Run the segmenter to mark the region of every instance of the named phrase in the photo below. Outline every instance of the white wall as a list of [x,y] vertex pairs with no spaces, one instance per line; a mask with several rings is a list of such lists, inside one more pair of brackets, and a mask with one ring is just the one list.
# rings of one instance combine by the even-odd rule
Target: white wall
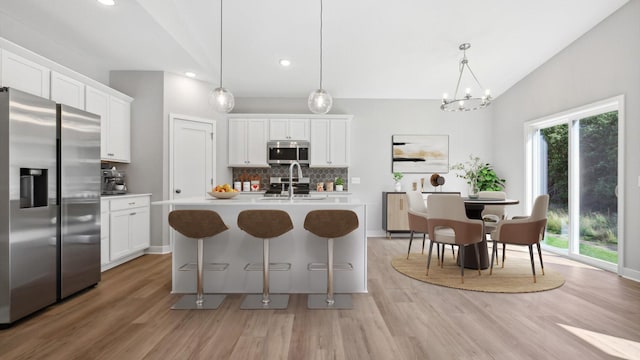
[[630,2],[510,89],[495,102],[493,111],[495,128],[501,130],[500,141],[495,143],[493,157],[498,168],[502,170],[511,184],[509,191],[515,198],[524,198],[524,122],[623,94],[625,98],[626,128],[624,135],[625,154],[624,165],[625,174],[623,191],[625,203],[623,216],[624,230],[620,235],[624,240],[623,275],[640,279],[640,242],[638,238],[640,227],[637,217],[640,212],[640,189],[637,185],[640,168],[637,157],[640,152],[638,137],[640,128],[640,0],[631,0]]
[[5,14],[0,10],[0,37],[8,40],[59,64],[99,82],[108,85],[109,75],[109,69],[103,64],[99,54],[91,54],[80,48],[70,48],[63,46],[54,39],[51,38],[51,34],[38,32],[27,26],[23,23]]
[[[393,191],[393,184],[391,166],[391,139],[393,134],[426,134],[449,135],[450,164],[466,160],[471,153],[480,156],[483,160],[491,162],[491,146],[493,137],[491,108],[483,111],[460,113],[444,113],[439,109],[440,100],[375,100],[335,99],[331,114],[350,114],[354,116],[351,126],[351,165],[349,169],[349,183],[352,177],[360,177],[361,184],[348,184],[350,190],[357,197],[367,203],[367,231],[369,235],[382,235],[382,191]],[[308,113],[306,98],[289,99],[241,98],[236,100],[235,113]],[[459,191],[466,193],[467,189],[466,184],[452,173],[444,174],[446,181],[444,191]],[[404,190],[410,189],[412,182],[431,174],[407,174],[402,181]],[[508,178],[507,185],[512,182]]]

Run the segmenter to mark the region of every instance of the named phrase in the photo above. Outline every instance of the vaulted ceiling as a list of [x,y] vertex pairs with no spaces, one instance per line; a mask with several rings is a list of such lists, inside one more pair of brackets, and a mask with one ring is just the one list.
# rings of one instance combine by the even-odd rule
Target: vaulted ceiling
[[[444,92],[453,93],[461,55],[457,45],[467,41],[473,46],[467,52],[469,64],[484,87],[490,88],[495,98],[625,4],[629,0],[488,0],[480,1],[458,0],[324,0],[323,63],[323,87],[337,98],[439,99]],[[181,74],[187,71],[196,73],[198,79],[218,85],[220,65],[220,0],[116,0],[116,6],[106,7],[93,0],[0,0],[0,36],[69,66],[81,61],[87,72],[106,72],[110,70],[159,70]],[[223,9],[223,84],[238,97],[305,97],[319,86],[320,28],[320,0],[226,0]],[[293,63],[287,69],[278,64],[280,59],[288,59]]]

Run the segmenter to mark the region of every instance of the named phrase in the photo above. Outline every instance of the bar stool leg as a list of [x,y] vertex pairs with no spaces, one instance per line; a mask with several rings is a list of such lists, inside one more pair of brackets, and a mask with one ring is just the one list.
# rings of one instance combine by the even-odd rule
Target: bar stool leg
[[327,264],[327,294],[326,303],[330,306],[335,304],[334,296],[333,281],[333,271],[334,273],[333,264],[333,245],[334,239],[328,239],[327,248],[328,249],[327,254],[328,263]]
[[203,239],[198,239],[197,242],[197,286],[196,305],[200,307],[204,304],[203,288],[203,270],[204,256],[203,254],[204,250],[203,243]]
[[263,239],[263,285],[262,302],[263,306],[268,306],[270,302],[269,295],[269,239]]
[[289,295],[285,294],[277,294],[273,295],[269,293],[269,239],[263,239],[263,290],[261,295],[250,294],[246,296],[240,307],[242,309],[286,309],[288,306]]
[[334,279],[333,275],[334,271],[333,256],[333,248],[334,238],[327,238],[327,294],[312,294],[308,295],[308,309],[352,309],[352,299],[350,294],[334,294],[334,285],[333,281]]
[[205,296],[203,289],[204,252],[204,244],[203,239],[197,239],[197,246],[196,275],[197,279],[196,290],[196,295],[185,295],[175,304],[170,308],[175,310],[198,309],[217,309],[225,299],[225,295],[211,294]]

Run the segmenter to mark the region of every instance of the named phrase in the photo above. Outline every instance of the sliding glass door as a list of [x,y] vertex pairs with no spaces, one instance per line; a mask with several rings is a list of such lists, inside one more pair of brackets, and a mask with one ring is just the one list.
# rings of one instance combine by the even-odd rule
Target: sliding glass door
[[620,257],[618,211],[619,207],[618,188],[621,171],[619,164],[621,149],[619,142],[621,97],[543,119],[527,123],[528,198],[532,199],[539,194],[549,193],[550,197],[547,231],[543,245],[549,250],[560,252],[594,265],[615,271]]

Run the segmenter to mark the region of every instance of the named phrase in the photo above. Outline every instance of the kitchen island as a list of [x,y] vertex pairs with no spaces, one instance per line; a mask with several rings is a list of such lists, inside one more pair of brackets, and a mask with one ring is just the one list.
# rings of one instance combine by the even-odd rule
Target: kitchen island
[[[157,206],[169,206],[170,210],[187,209],[209,209],[218,212],[229,229],[210,240],[205,240],[204,251],[205,270],[207,263],[229,263],[225,271],[205,271],[204,276],[204,293],[260,293],[262,289],[262,271],[246,271],[245,266],[249,263],[262,263],[262,240],[254,238],[237,227],[237,216],[242,210],[255,209],[278,209],[288,212],[295,228],[291,231],[270,241],[270,263],[291,263],[291,268],[287,271],[270,271],[270,292],[275,293],[326,293],[326,271],[308,271],[308,263],[325,263],[327,258],[327,241],[312,234],[304,229],[304,218],[309,211],[321,209],[335,209],[352,210],[358,215],[359,227],[354,232],[342,238],[336,239],[334,245],[334,266],[351,263],[353,270],[335,272],[334,288],[336,293],[367,293],[367,246],[365,217],[366,207],[364,203],[350,197],[337,197],[315,196],[308,198],[287,199],[267,198],[257,196],[237,196],[231,199],[195,198],[160,201],[151,203]],[[172,293],[193,293],[196,289],[195,265],[190,271],[179,270],[187,263],[196,264],[196,241],[185,238],[173,230],[172,253]]]

